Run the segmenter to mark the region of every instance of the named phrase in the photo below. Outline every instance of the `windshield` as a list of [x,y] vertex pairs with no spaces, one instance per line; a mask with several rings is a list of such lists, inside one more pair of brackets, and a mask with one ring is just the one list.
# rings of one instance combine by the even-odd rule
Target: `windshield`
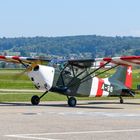
[[55,59],[51,60],[48,64],[48,66],[51,66],[55,68],[60,70],[64,69],[65,65],[66,65],[67,61],[60,59]]

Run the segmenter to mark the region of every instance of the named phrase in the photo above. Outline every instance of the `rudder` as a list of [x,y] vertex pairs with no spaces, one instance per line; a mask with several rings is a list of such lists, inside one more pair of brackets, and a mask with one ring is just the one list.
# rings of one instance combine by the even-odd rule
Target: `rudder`
[[132,88],[132,66],[119,66],[116,71],[110,78],[110,79],[114,79],[119,81],[123,83],[127,88]]

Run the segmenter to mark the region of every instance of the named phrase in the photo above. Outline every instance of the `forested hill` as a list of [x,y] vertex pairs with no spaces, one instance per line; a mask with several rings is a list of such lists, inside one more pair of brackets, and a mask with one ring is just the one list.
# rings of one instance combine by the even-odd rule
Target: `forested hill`
[[6,51],[7,52],[19,52],[23,56],[28,56],[31,52],[34,53],[48,55],[68,56],[79,57],[99,57],[110,56],[131,55],[140,55],[140,37],[118,37],[120,36],[114,37],[108,37],[92,35],[87,35],[83,36],[78,36],[58,37],[31,37],[23,38],[25,37],[15,38],[0,38],[0,51],[2,52]]

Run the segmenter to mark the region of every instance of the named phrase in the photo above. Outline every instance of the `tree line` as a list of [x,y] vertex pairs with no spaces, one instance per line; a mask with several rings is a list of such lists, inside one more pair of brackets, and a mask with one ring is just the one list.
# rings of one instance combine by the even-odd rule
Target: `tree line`
[[22,56],[28,56],[30,51],[31,52],[38,53],[38,54],[43,53],[47,55],[55,55],[62,56],[66,57],[72,55],[70,54],[74,54],[78,56],[84,56],[85,58],[85,54],[90,54],[90,57],[107,57],[125,55],[140,55],[140,37],[122,37],[118,36],[114,37],[98,36],[94,35],[80,35],[82,36],[77,36],[57,37],[29,37],[9,38],[5,38],[7,37],[0,38],[0,50],[1,52],[5,51],[20,52]]

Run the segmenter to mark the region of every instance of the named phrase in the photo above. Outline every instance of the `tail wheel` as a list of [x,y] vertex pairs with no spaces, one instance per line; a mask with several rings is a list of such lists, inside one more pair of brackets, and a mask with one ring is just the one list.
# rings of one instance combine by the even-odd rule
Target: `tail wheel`
[[77,102],[76,98],[72,97],[71,97],[69,98],[68,99],[68,105],[71,107],[75,107],[77,103]]
[[35,96],[32,96],[31,101],[32,105],[38,105],[40,101],[40,97],[36,96],[38,95],[33,95]]
[[120,97],[120,103],[123,104],[124,102],[122,97]]

